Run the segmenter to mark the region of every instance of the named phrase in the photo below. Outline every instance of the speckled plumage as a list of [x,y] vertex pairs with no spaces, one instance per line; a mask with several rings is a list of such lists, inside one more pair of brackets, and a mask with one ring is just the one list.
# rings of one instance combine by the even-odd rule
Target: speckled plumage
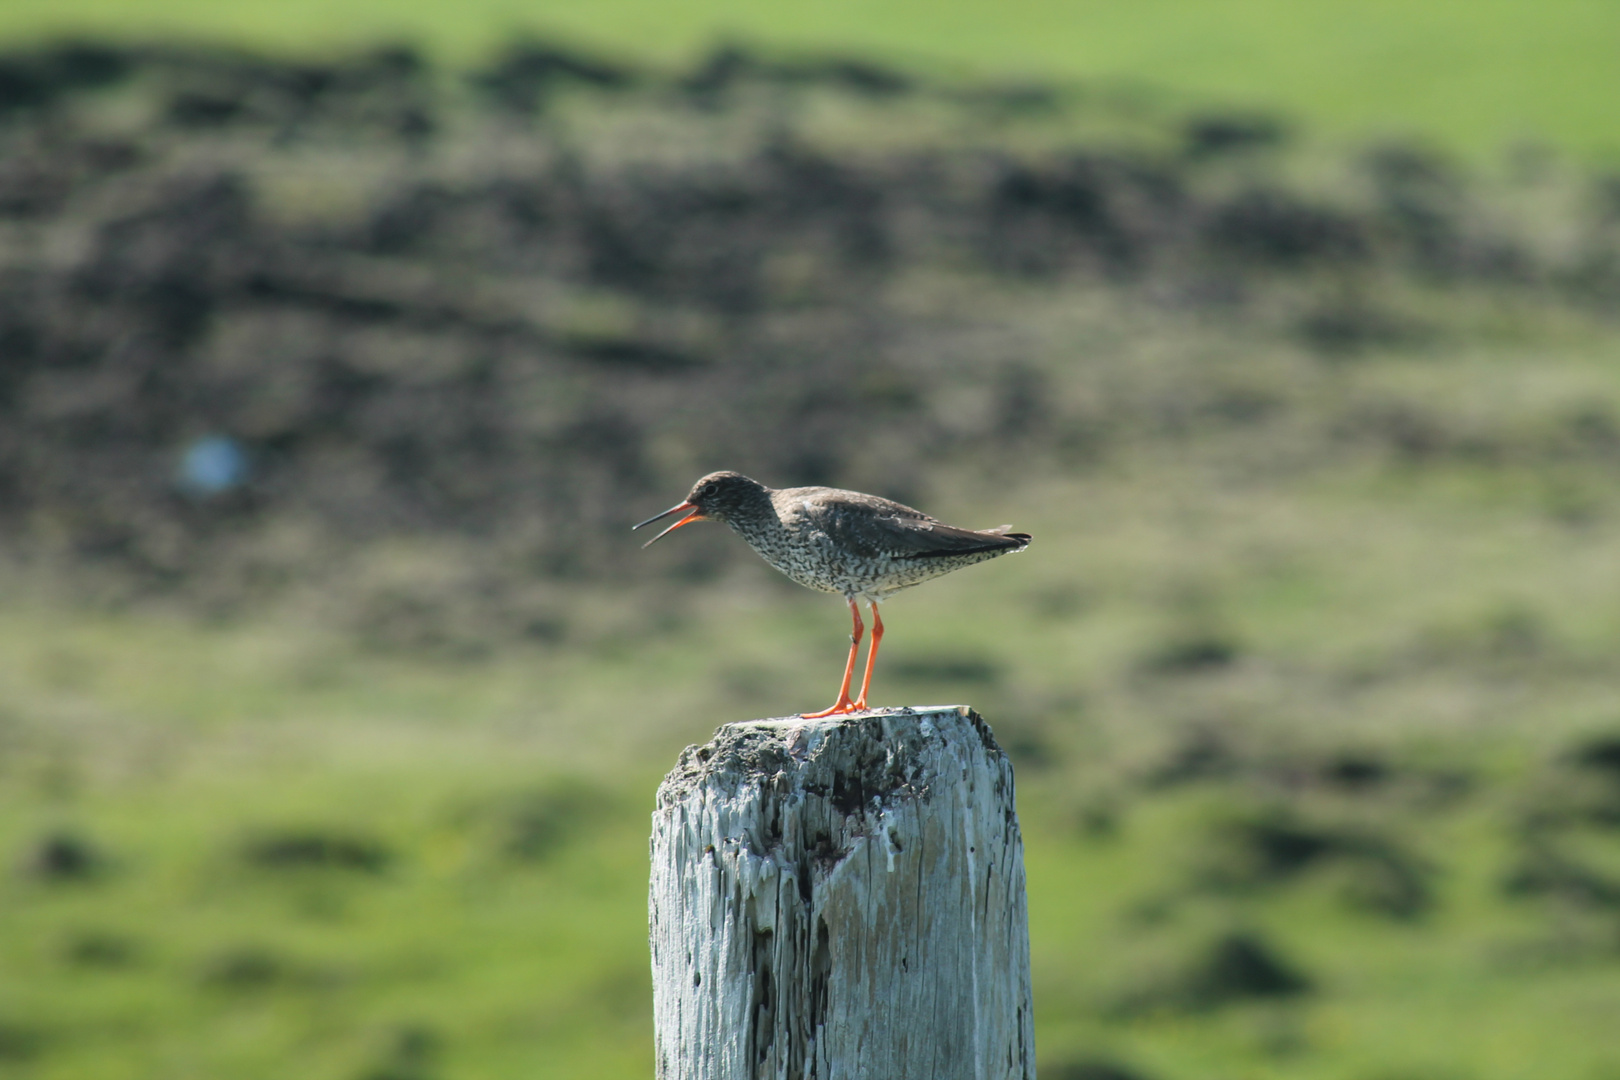
[[[875,605],[896,591],[1027,546],[1030,534],[1011,532],[1009,525],[979,532],[950,526],[898,502],[862,493],[823,487],[802,487],[774,490],[736,472],[716,472],[699,479],[682,503],[634,527],[639,528],[680,512],[686,515],[647,543],[697,519],[725,522],[773,567],[807,588],[842,595],[849,604],[853,622],[850,652],[837,702],[830,710],[805,716],[815,717],[864,709],[875,657],[884,629]],[[849,689],[863,628],[856,600],[865,598],[872,606],[873,636],[859,698],[851,701]]]

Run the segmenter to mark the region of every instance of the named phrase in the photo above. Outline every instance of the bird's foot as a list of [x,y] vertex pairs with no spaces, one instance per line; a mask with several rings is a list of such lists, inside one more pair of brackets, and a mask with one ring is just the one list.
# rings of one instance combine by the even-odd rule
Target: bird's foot
[[801,714],[801,719],[814,719],[862,711],[864,707],[844,697],[833,706],[820,712]]

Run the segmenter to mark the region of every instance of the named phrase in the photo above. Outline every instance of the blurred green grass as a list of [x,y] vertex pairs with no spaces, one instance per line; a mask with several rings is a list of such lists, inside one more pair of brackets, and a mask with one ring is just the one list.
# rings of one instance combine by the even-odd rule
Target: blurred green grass
[[[968,700],[985,711],[1017,762],[1028,851],[1039,1048],[1046,1068],[1109,1060],[1151,1077],[1599,1077],[1619,1052],[1620,924],[1607,901],[1566,885],[1508,888],[1525,859],[1554,851],[1602,877],[1617,840],[1555,795],[1593,779],[1569,765],[1571,748],[1615,733],[1615,541],[1620,505],[1603,460],[1514,465],[1458,459],[1415,467],[1375,454],[1308,470],[1258,468],[1280,445],[1235,431],[1201,436],[1193,452],[1155,442],[1079,478],[1050,476],[1019,488],[964,471],[929,509],[968,522],[1014,521],[1037,536],[1030,551],[893,600],[877,701]],[[54,603],[43,586],[16,581],[0,624],[0,831],[1,1069],[26,1078],[333,1077],[647,1076],[650,1066],[644,911],[646,813],[660,769],[719,722],[821,705],[842,652],[842,605],[785,587],[716,529],[700,540],[736,548],[728,573],[685,605],[682,628],[636,627],[635,596],[604,593],[605,630],[553,648],[512,645],[473,662],[380,653],[294,622],[238,620],[209,625],[143,608],[89,615]],[[1600,322],[1560,333],[1386,351],[1331,368],[1314,391],[1333,401],[1394,392],[1428,404],[1433,425],[1536,437],[1571,405],[1620,408],[1620,344]],[[1234,934],[1310,983],[1297,996],[1226,986],[1199,965]],[[1273,865],[1241,838],[1280,821],[1328,853]],[[1378,865],[1411,875],[1411,906],[1365,892]]]
[[[1579,751],[1620,737],[1614,416],[1620,416],[1620,335],[1609,318],[1522,288],[1399,282],[1366,287],[1424,333],[1345,354],[1316,353],[1288,332],[1137,304],[1103,285],[973,298],[1029,329],[1053,392],[1132,410],[1117,447],[1099,462],[1051,461],[1036,447],[1024,482],[1008,483],[1008,456],[942,474],[925,508],[963,524],[1013,522],[1037,536],[1031,551],[895,599],[875,701],[968,701],[986,713],[1017,762],[1029,860],[1039,1048],[1049,1073],[1108,1059],[1157,1080],[1215,1076],[1602,1080],[1620,1053],[1620,901],[1614,777],[1579,763]],[[84,1079],[226,1076],[393,1080],[509,1076],[647,1076],[651,1060],[644,913],[646,814],[661,769],[720,722],[826,705],[843,652],[844,608],[786,585],[719,529],[676,538],[723,553],[705,583],[651,606],[638,591],[584,586],[556,645],[497,641],[473,653],[417,655],[324,627],[294,604],[229,617],[165,611],[160,600],[94,611],[52,593],[49,575],[8,567],[0,623],[0,1075]],[[1271,79],[1263,63],[1231,60],[1208,22],[1220,9],[1120,8],[1089,50],[1141,36],[1116,62],[1069,60],[1062,32],[1027,51],[1065,73],[1158,79],[1154,48],[1189,49],[1187,69]],[[309,26],[347,36],[339,21],[251,7],[115,13],[129,32],[158,32],[170,17],[258,44],[309,45]],[[923,24],[915,54],[1011,70],[1031,21],[977,38],[948,12]],[[866,39],[836,5],[738,29],[795,43],[896,44],[906,21],[876,10]],[[670,58],[709,39],[693,14],[602,9],[564,28],[637,47],[631,27],[661,25]],[[1253,48],[1328,47],[1332,9],[1254,7]],[[1436,73],[1505,51],[1518,8],[1478,9]],[[1209,958],[1245,940],[1311,987],[1292,995],[1221,973]],[[1443,35],[1442,7],[1356,9],[1379,42]],[[1369,110],[1327,62],[1299,108]],[[471,49],[481,16],[433,12],[413,31]],[[1503,134],[1466,109],[1427,131],[1478,148]],[[1357,91],[1409,97],[1418,120],[1434,108],[1407,70],[1376,86]],[[1265,422],[1209,418],[1224,402],[1274,404]],[[1554,97],[1506,77],[1491,89],[1552,110]],[[66,15],[16,5],[1,16],[30,29]],[[385,16],[354,7],[352,33],[369,35]],[[1570,60],[1570,87],[1597,85]],[[667,506],[625,507],[625,523]]]
[[1258,0],[1063,3],[1059,0],[925,4],[912,0],[758,5],[722,0],[674,5],[628,0],[577,5],[478,0],[470,3],[280,0],[223,5],[184,0],[137,4],[122,0],[12,0],[0,8],[0,40],[60,33],[214,40],[292,52],[351,46],[390,36],[418,42],[444,57],[469,61],[515,31],[532,31],[665,63],[685,63],[719,38],[739,38],[785,48],[854,50],[968,75],[1089,80],[1139,95],[1276,110],[1337,139],[1412,135],[1479,158],[1522,139],[1545,143],[1588,159],[1615,161],[1620,142],[1610,103],[1620,88],[1613,57],[1620,44],[1620,11],[1601,0],[1552,0],[1539,4],[1426,0],[1418,3]]

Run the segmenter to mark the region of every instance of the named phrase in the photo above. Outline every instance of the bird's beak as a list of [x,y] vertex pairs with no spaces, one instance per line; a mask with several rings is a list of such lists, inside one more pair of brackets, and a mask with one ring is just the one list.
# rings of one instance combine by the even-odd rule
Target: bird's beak
[[644,549],[674,530],[696,520],[704,520],[701,511],[692,503],[684,501],[675,506],[632,527],[632,531],[638,530],[643,527],[682,511],[691,511],[685,517],[666,528],[643,545]]

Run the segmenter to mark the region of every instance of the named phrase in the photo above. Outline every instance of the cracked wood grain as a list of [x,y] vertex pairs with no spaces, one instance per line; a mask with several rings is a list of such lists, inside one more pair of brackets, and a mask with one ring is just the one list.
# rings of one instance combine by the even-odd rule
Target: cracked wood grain
[[726,725],[706,747],[688,747],[659,789],[651,845],[650,926],[658,1080],[1031,1080],[1035,1077],[1024,872],[1011,766],[982,719],[965,707],[887,710],[818,720],[765,720]]

